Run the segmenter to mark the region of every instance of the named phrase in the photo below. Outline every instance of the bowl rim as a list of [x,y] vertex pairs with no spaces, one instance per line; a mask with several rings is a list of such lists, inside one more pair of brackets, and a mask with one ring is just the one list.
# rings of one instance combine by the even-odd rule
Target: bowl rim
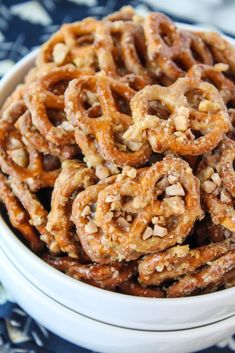
[[[189,297],[169,298],[155,298],[141,297],[120,293],[114,292],[100,288],[91,285],[75,279],[63,273],[49,265],[27,247],[8,226],[0,213],[0,226],[3,232],[12,244],[15,243],[21,252],[30,259],[37,263],[44,271],[49,272],[60,281],[64,282],[64,285],[69,284],[73,286],[77,286],[86,290],[93,291],[96,296],[108,297],[110,299],[121,301],[121,302],[131,300],[133,304],[139,304],[144,302],[153,303],[161,303],[161,305],[169,305],[169,303],[179,305],[183,304],[183,302],[192,304],[196,302],[198,304],[205,304],[213,299],[222,299],[221,294],[225,297],[230,296],[231,293],[235,293],[235,287],[225,289],[211,293],[197,295]],[[5,101],[7,97],[14,89],[7,89],[8,94],[3,94],[5,87],[9,85],[11,80],[14,80],[15,75],[19,74],[21,70],[25,71],[26,67],[31,68],[36,58],[39,48],[36,48],[17,62],[3,77],[0,81],[0,96],[7,96],[3,99],[0,98],[0,105]],[[200,26],[176,22],[176,25],[180,28],[198,31],[216,31],[213,29]],[[226,39],[235,46],[235,39],[223,34],[219,32]]]

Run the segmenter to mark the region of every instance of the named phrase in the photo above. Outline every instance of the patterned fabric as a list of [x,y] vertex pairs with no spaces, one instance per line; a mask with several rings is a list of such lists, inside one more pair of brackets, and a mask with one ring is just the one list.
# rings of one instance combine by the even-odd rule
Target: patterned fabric
[[[39,1],[33,0],[26,1],[4,0],[0,0],[0,76],[4,75],[19,59],[27,54],[32,48],[41,44],[64,22],[71,22],[87,16],[94,16],[98,18],[116,10],[125,4],[130,4],[136,8],[138,12],[143,14],[149,11],[158,9],[154,0],[147,0],[143,1],[135,0],[131,1],[121,0],[43,0]],[[68,342],[51,333],[32,319],[18,306],[12,300],[10,296],[0,284],[0,353],[84,353],[89,351]],[[202,352],[206,353],[222,353],[235,351],[235,338],[230,337],[216,346]],[[191,21],[186,19],[180,19],[171,15],[174,20],[191,23]],[[174,2],[172,0],[167,3]]]

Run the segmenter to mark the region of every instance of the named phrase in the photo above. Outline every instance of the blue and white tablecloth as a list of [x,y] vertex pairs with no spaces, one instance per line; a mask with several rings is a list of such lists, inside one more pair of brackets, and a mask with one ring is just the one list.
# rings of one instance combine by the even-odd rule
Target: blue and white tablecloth
[[[166,12],[175,20],[191,23],[193,17],[197,22],[215,27],[216,25],[227,24],[221,28],[235,35],[235,27],[229,21],[230,16],[226,14],[228,21],[221,21],[221,13],[232,15],[231,8],[235,13],[235,0],[173,0],[163,1],[147,0],[143,1],[137,0],[130,1],[122,0],[33,0],[0,0],[0,76],[4,75],[18,60],[29,52],[33,47],[41,44],[64,22],[71,22],[87,16],[101,17],[125,5],[130,4],[136,8],[138,12],[143,13],[158,9],[156,3],[161,5],[160,9]],[[69,343],[53,334],[32,319],[18,306],[13,302],[4,288],[0,284],[0,353],[84,353],[89,351]],[[222,353],[235,351],[235,338],[230,337],[215,347],[205,350],[204,353]],[[216,23],[216,13],[220,14]],[[182,13],[185,17],[178,17]],[[202,3],[204,12],[201,11]]]

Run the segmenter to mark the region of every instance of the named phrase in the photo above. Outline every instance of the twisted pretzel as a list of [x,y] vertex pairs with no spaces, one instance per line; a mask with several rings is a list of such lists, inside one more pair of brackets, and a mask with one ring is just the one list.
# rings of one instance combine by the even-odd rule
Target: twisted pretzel
[[[102,263],[110,261],[126,259],[127,261],[137,259],[142,255],[161,251],[175,244],[183,241],[191,229],[196,219],[203,215],[200,207],[198,183],[187,163],[175,158],[169,157],[149,168],[138,171],[135,176],[131,173],[123,180],[112,182],[108,186],[104,183],[89,187],[75,198],[72,210],[72,218],[77,228],[78,235],[82,244],[92,261]],[[86,206],[93,211],[86,216],[83,212]],[[168,181],[169,177],[172,184]]]
[[62,169],[55,183],[53,193],[52,192],[51,210],[48,216],[47,230],[53,235],[61,251],[67,253],[72,257],[78,257],[80,250],[80,245],[73,229],[71,219],[70,221],[70,216],[73,198],[75,197],[74,193],[82,190],[90,185],[94,179],[94,175],[92,171],[84,166],[81,162],[74,160],[66,161],[62,164]]
[[17,120],[25,111],[25,106],[22,101],[14,103],[6,110],[4,112],[2,119],[0,119],[0,164],[2,171],[6,174],[19,178],[19,180],[26,182],[32,191],[36,191],[44,187],[52,187],[59,171],[58,167],[50,169],[48,165],[44,165],[46,160],[43,155],[33,148],[33,146],[25,140],[23,140],[19,131],[15,128],[14,124]]
[[225,39],[218,33],[214,32],[210,32],[204,31],[206,32],[198,32],[194,34],[196,34],[201,38],[206,45],[210,51],[213,59],[213,63],[224,63],[228,65],[229,65],[229,70],[232,74],[233,73],[235,72],[235,50],[233,46]]
[[164,291],[160,288],[156,287],[157,288],[151,287],[144,287],[140,284],[134,280],[130,280],[126,282],[125,282],[120,285],[119,286],[120,291],[125,294],[137,296],[146,297],[157,298],[161,298],[165,297],[165,295]]
[[227,253],[229,249],[229,245],[225,242],[221,242],[200,247],[190,250],[188,245],[177,246],[160,253],[146,256],[139,261],[138,269],[139,275],[138,279],[141,284],[148,285],[159,285],[168,280],[177,278],[180,276],[193,272],[205,264]]
[[97,64],[96,63],[95,53],[93,44],[94,40],[94,34],[98,25],[99,25],[99,21],[91,18],[88,18],[81,21],[70,24],[66,24],[61,27],[61,29],[51,36],[49,40],[42,46],[36,62],[38,67],[47,63],[51,63],[57,66],[64,65],[70,63],[74,63],[78,67],[83,67],[85,66],[95,70]]
[[9,183],[14,194],[17,199],[19,200],[23,207],[27,212],[30,218],[30,224],[34,226],[37,230],[40,235],[40,239],[45,242],[48,247],[53,253],[57,253],[59,250],[58,246],[52,234],[47,231],[46,227],[48,212],[44,207],[35,194],[31,193],[29,189],[26,184],[22,183],[19,179],[11,176],[9,179]]
[[[194,274],[189,274],[183,277],[177,282],[168,288],[167,293],[167,297],[175,297],[188,296],[199,289],[200,290],[208,287],[212,285],[213,291],[219,288],[223,282],[223,279],[225,275],[234,269],[235,265],[235,250],[232,250],[215,260],[211,262],[207,265]],[[211,287],[209,291],[211,291]]]
[[75,128],[75,138],[85,157],[88,165],[96,167],[105,163],[105,161],[113,163],[119,166],[132,165],[140,165],[146,162],[150,154],[150,148],[147,143],[134,145],[123,144],[122,135],[132,123],[132,118],[129,114],[128,107],[130,99],[134,96],[134,91],[126,85],[108,77],[104,73],[100,73],[95,76],[85,76],[71,82],[65,94],[66,110],[67,115],[72,124]]
[[29,220],[29,216],[26,210],[22,206],[18,200],[13,193],[6,177],[0,172],[0,199],[6,208],[8,213],[9,219],[13,227],[19,231],[21,235],[25,238],[29,245],[32,250],[37,253],[41,251],[43,247],[42,242],[41,242],[38,234],[30,223]]
[[77,145],[57,145],[45,139],[35,127],[32,123],[31,115],[28,109],[17,121],[15,125],[19,130],[24,140],[28,141],[28,145],[29,144],[36,150],[41,153],[45,155],[50,155],[56,157],[61,161],[73,158],[78,154],[79,150]]
[[139,23],[118,21],[113,23],[103,22],[97,27],[95,35],[95,43],[96,53],[100,70],[105,71],[107,75],[117,78],[130,74],[136,75],[144,80],[145,84],[151,83],[151,76],[145,64],[147,59],[146,56],[146,48],[144,35],[142,27]]
[[[58,145],[65,144],[74,144],[74,134],[72,126],[68,122],[64,110],[64,92],[70,80],[80,77],[84,73],[80,70],[76,69],[71,65],[68,65],[61,68],[54,68],[48,72],[47,72],[38,80],[34,84],[30,85],[24,96],[25,102],[31,114],[32,121],[34,125],[45,138],[51,142]],[[87,69],[86,73],[91,73]]]
[[198,64],[191,67],[187,74],[187,76],[192,77],[196,77],[202,80],[209,82],[215,86],[217,88],[221,95],[226,105],[230,103],[230,104],[235,102],[235,87],[234,83],[225,76],[221,70],[227,69],[228,68],[220,64],[215,64],[217,65],[213,66],[202,64]]
[[235,156],[235,142],[227,138],[226,137],[215,151],[209,155],[204,157],[198,168],[198,176],[201,182],[201,195],[204,206],[211,215],[212,220],[216,225],[220,224],[231,232],[235,232],[235,212],[234,208],[235,186],[235,174],[233,165]]
[[48,256],[44,257],[45,261],[57,269],[78,280],[94,285],[94,286],[106,289],[114,290],[117,286],[131,278],[136,272],[136,267],[135,263],[111,263],[107,265],[93,264],[82,264],[75,260],[68,257],[59,257]]
[[222,140],[223,136],[231,127],[228,113],[221,96],[214,86],[196,78],[186,77],[178,79],[171,87],[153,86],[147,86],[135,95],[131,102],[131,107],[133,115],[134,125],[129,128],[124,135],[125,139],[133,141],[142,142],[148,140],[155,152],[162,152],[169,150],[177,153],[181,155],[200,155],[209,151],[216,147],[218,143]]
[[197,36],[192,33],[185,31],[180,31],[176,26],[166,15],[159,13],[152,13],[145,18],[144,29],[146,38],[149,63],[150,69],[154,72],[156,76],[161,78],[161,76],[165,77],[165,83],[168,85],[184,74],[191,66],[199,61],[208,64],[212,64],[212,59],[209,51],[202,41],[197,38]]

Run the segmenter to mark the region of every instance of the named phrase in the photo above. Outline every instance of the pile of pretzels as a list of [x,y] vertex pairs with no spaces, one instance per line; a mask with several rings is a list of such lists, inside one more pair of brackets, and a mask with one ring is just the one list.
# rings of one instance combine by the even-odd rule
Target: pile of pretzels
[[235,49],[220,34],[179,29],[165,14],[151,13],[144,18],[136,14],[132,7],[125,7],[101,20],[89,18],[70,24],[65,24],[40,48],[35,65],[0,108],[0,199],[3,205],[2,214],[7,217],[17,236],[45,261],[57,269],[76,279],[101,288],[131,295],[150,297],[181,297],[209,293],[235,285],[235,109]]

